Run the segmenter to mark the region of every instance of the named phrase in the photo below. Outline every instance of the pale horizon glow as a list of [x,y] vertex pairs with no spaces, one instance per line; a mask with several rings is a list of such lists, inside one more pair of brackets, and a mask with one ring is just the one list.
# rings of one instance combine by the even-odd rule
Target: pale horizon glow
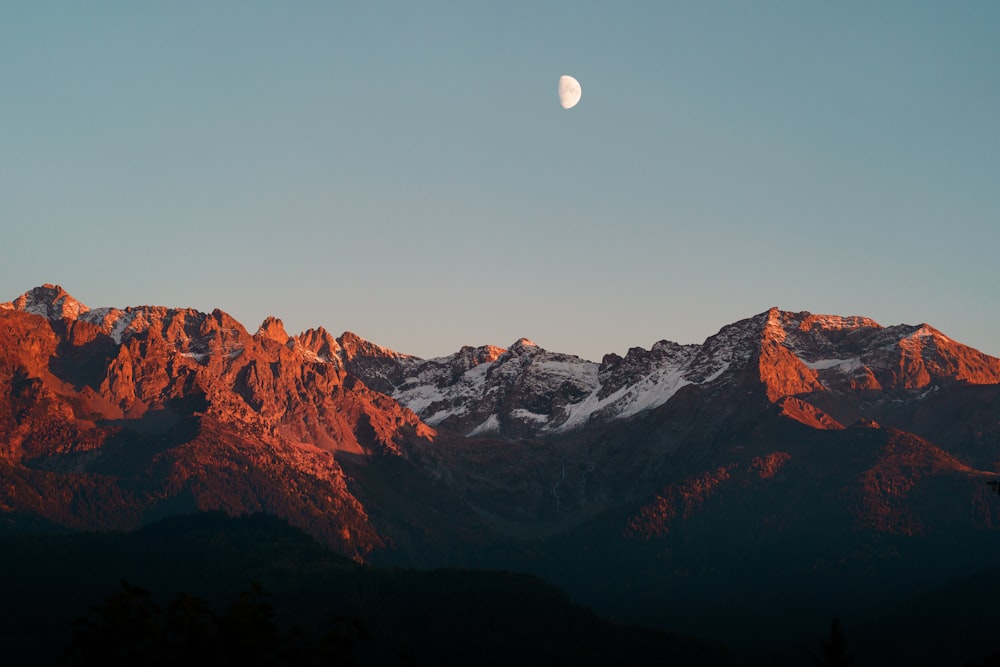
[[[1000,4],[986,1],[850,3],[759,2],[509,3],[283,3],[180,0],[168,3],[15,3],[5,8],[0,35],[0,302],[44,283],[59,284],[88,307],[150,305],[223,309],[253,332],[268,314],[282,319],[289,334],[321,326],[336,334],[348,330],[385,347],[427,358],[448,355],[464,345],[508,345],[525,336],[544,348],[594,360],[663,339],[698,344],[723,326],[776,306],[784,310],[869,317],[883,325],[928,323],[955,340],[1000,357],[1000,131]],[[553,84],[566,72],[587,84],[587,100],[567,113],[553,101]]]

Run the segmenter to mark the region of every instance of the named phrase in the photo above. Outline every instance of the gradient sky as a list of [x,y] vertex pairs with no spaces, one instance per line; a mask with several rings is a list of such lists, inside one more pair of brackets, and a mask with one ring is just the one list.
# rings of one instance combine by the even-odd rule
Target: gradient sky
[[[43,282],[58,283],[90,307],[150,304],[226,310],[253,331],[268,313],[282,318],[290,334],[320,324],[336,334],[346,329],[391,348],[425,357],[449,354],[465,343],[506,345],[525,335],[544,347],[593,359],[664,339],[698,343],[724,325],[770,308],[873,317],[883,324],[930,322],[951,337],[1000,356],[1000,2],[342,2],[59,2],[11,0],[0,5],[0,300],[8,300]],[[560,109],[555,88],[562,73],[580,80],[584,98],[572,111]]]

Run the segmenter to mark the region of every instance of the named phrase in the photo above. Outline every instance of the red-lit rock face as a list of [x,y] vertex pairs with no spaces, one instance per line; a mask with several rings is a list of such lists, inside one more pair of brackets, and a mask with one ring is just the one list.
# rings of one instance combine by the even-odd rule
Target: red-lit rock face
[[[350,553],[362,555],[379,541],[357,501],[348,492],[340,468],[330,453],[393,454],[407,440],[429,440],[435,434],[415,414],[345,373],[336,341],[316,331],[297,339],[289,338],[279,320],[269,319],[253,337],[227,313],[153,307],[89,310],[57,287],[47,286],[32,291],[0,310],[0,434],[6,464],[89,470],[122,466],[121,459],[133,454],[163,488],[138,503],[168,502],[172,494],[188,495],[199,509],[221,508],[234,512],[259,510],[264,500],[254,494],[274,494],[274,489],[246,490],[236,478],[242,475],[272,476],[278,496],[301,493],[306,483],[316,518],[336,507],[347,527],[330,534]],[[274,498],[270,500],[274,512],[295,519],[299,500]],[[211,472],[228,480],[221,488],[196,492],[190,485],[202,486]],[[62,510],[41,501],[41,509],[57,516]],[[5,504],[16,508],[23,499],[12,497]],[[152,452],[148,441],[159,440]]]
[[[727,326],[698,346],[663,341],[595,362],[547,351],[523,338],[507,348],[466,346],[451,356],[426,361],[394,352],[347,332],[338,338],[319,327],[291,337],[277,318],[267,318],[253,335],[226,313],[149,306],[90,310],[56,286],[44,286],[0,307],[0,465],[11,484],[0,485],[0,512],[35,514],[72,527],[129,527],[152,518],[191,509],[265,510],[287,518],[357,559],[429,519],[445,541],[471,534],[553,535],[607,512],[620,512],[614,539],[661,540],[702,519],[738,530],[756,520],[770,530],[798,522],[802,508],[816,505],[854,528],[901,535],[921,533],[958,509],[932,500],[944,485],[984,493],[980,478],[1000,462],[1000,429],[997,414],[1000,361],[952,341],[927,325],[883,327],[870,320],[772,310]],[[380,476],[373,461],[398,462],[400,478]],[[974,525],[992,525],[996,514],[983,502]],[[441,504],[419,508],[432,496]]]
[[772,309],[763,330],[762,356],[770,362],[762,365],[762,378],[772,397],[802,393],[819,389],[875,388],[884,389],[916,389],[938,382],[964,382],[972,384],[992,384],[1000,382],[1000,361],[954,341],[928,325],[883,327],[866,318],[847,318],[783,312]]
[[[310,443],[329,450],[384,451],[396,449],[402,430],[428,437],[433,433],[412,413],[358,381],[348,379],[338,356],[339,344],[321,330],[290,339],[279,320],[269,318],[252,337],[241,324],[219,309],[207,314],[188,309],[149,307],[94,311],[78,304],[71,312],[84,314],[85,319],[59,319],[51,321],[13,310],[0,311],[10,322],[4,350],[16,354],[15,363],[67,396],[68,403],[75,392],[91,394],[91,418],[139,419],[148,411],[191,396],[204,400],[204,413],[264,438]],[[70,389],[54,369],[89,355],[89,373]],[[71,298],[59,289],[45,289],[17,301],[37,305],[42,298],[53,295],[63,305]]]

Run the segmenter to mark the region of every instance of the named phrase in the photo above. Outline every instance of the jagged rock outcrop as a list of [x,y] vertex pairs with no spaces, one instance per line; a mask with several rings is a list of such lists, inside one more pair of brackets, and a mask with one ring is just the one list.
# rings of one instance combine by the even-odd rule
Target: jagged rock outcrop
[[0,309],[16,310],[42,316],[47,319],[59,319],[63,318],[74,319],[89,311],[87,307],[79,302],[70,295],[60,286],[46,283],[18,297],[11,302],[0,303]]
[[[120,457],[133,456],[158,474],[143,502],[154,512],[175,494],[194,495],[198,509],[222,508],[233,512],[252,511],[264,502],[253,493],[283,496],[269,500],[272,511],[303,524],[296,487],[306,484],[327,501],[314,505],[310,517],[333,512],[318,523],[350,554],[360,557],[380,542],[376,532],[367,523],[362,506],[347,490],[344,476],[332,454],[344,451],[364,455],[396,455],[404,442],[432,439],[434,432],[413,413],[345,371],[337,342],[320,330],[292,339],[278,319],[268,318],[253,337],[227,313],[147,306],[90,310],[57,286],[46,285],[31,291],[0,308],[0,391],[5,399],[0,407],[0,439],[5,465],[51,470],[97,471],[121,468]],[[273,476],[273,488],[259,488],[248,496],[239,474]],[[231,481],[207,495],[195,493],[188,485],[221,476]],[[328,527],[340,517],[348,534],[364,537],[358,542]],[[5,503],[16,510],[17,494]]]
[[290,337],[287,333],[281,320],[272,316],[268,316],[262,323],[255,334],[256,337],[268,338],[282,345],[286,344]]

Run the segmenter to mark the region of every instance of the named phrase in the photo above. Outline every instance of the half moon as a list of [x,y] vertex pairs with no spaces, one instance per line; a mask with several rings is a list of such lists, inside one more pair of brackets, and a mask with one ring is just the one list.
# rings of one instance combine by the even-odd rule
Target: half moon
[[582,94],[582,89],[580,84],[574,77],[567,75],[562,75],[559,80],[558,93],[561,106],[565,109],[569,109],[573,107],[580,101]]

